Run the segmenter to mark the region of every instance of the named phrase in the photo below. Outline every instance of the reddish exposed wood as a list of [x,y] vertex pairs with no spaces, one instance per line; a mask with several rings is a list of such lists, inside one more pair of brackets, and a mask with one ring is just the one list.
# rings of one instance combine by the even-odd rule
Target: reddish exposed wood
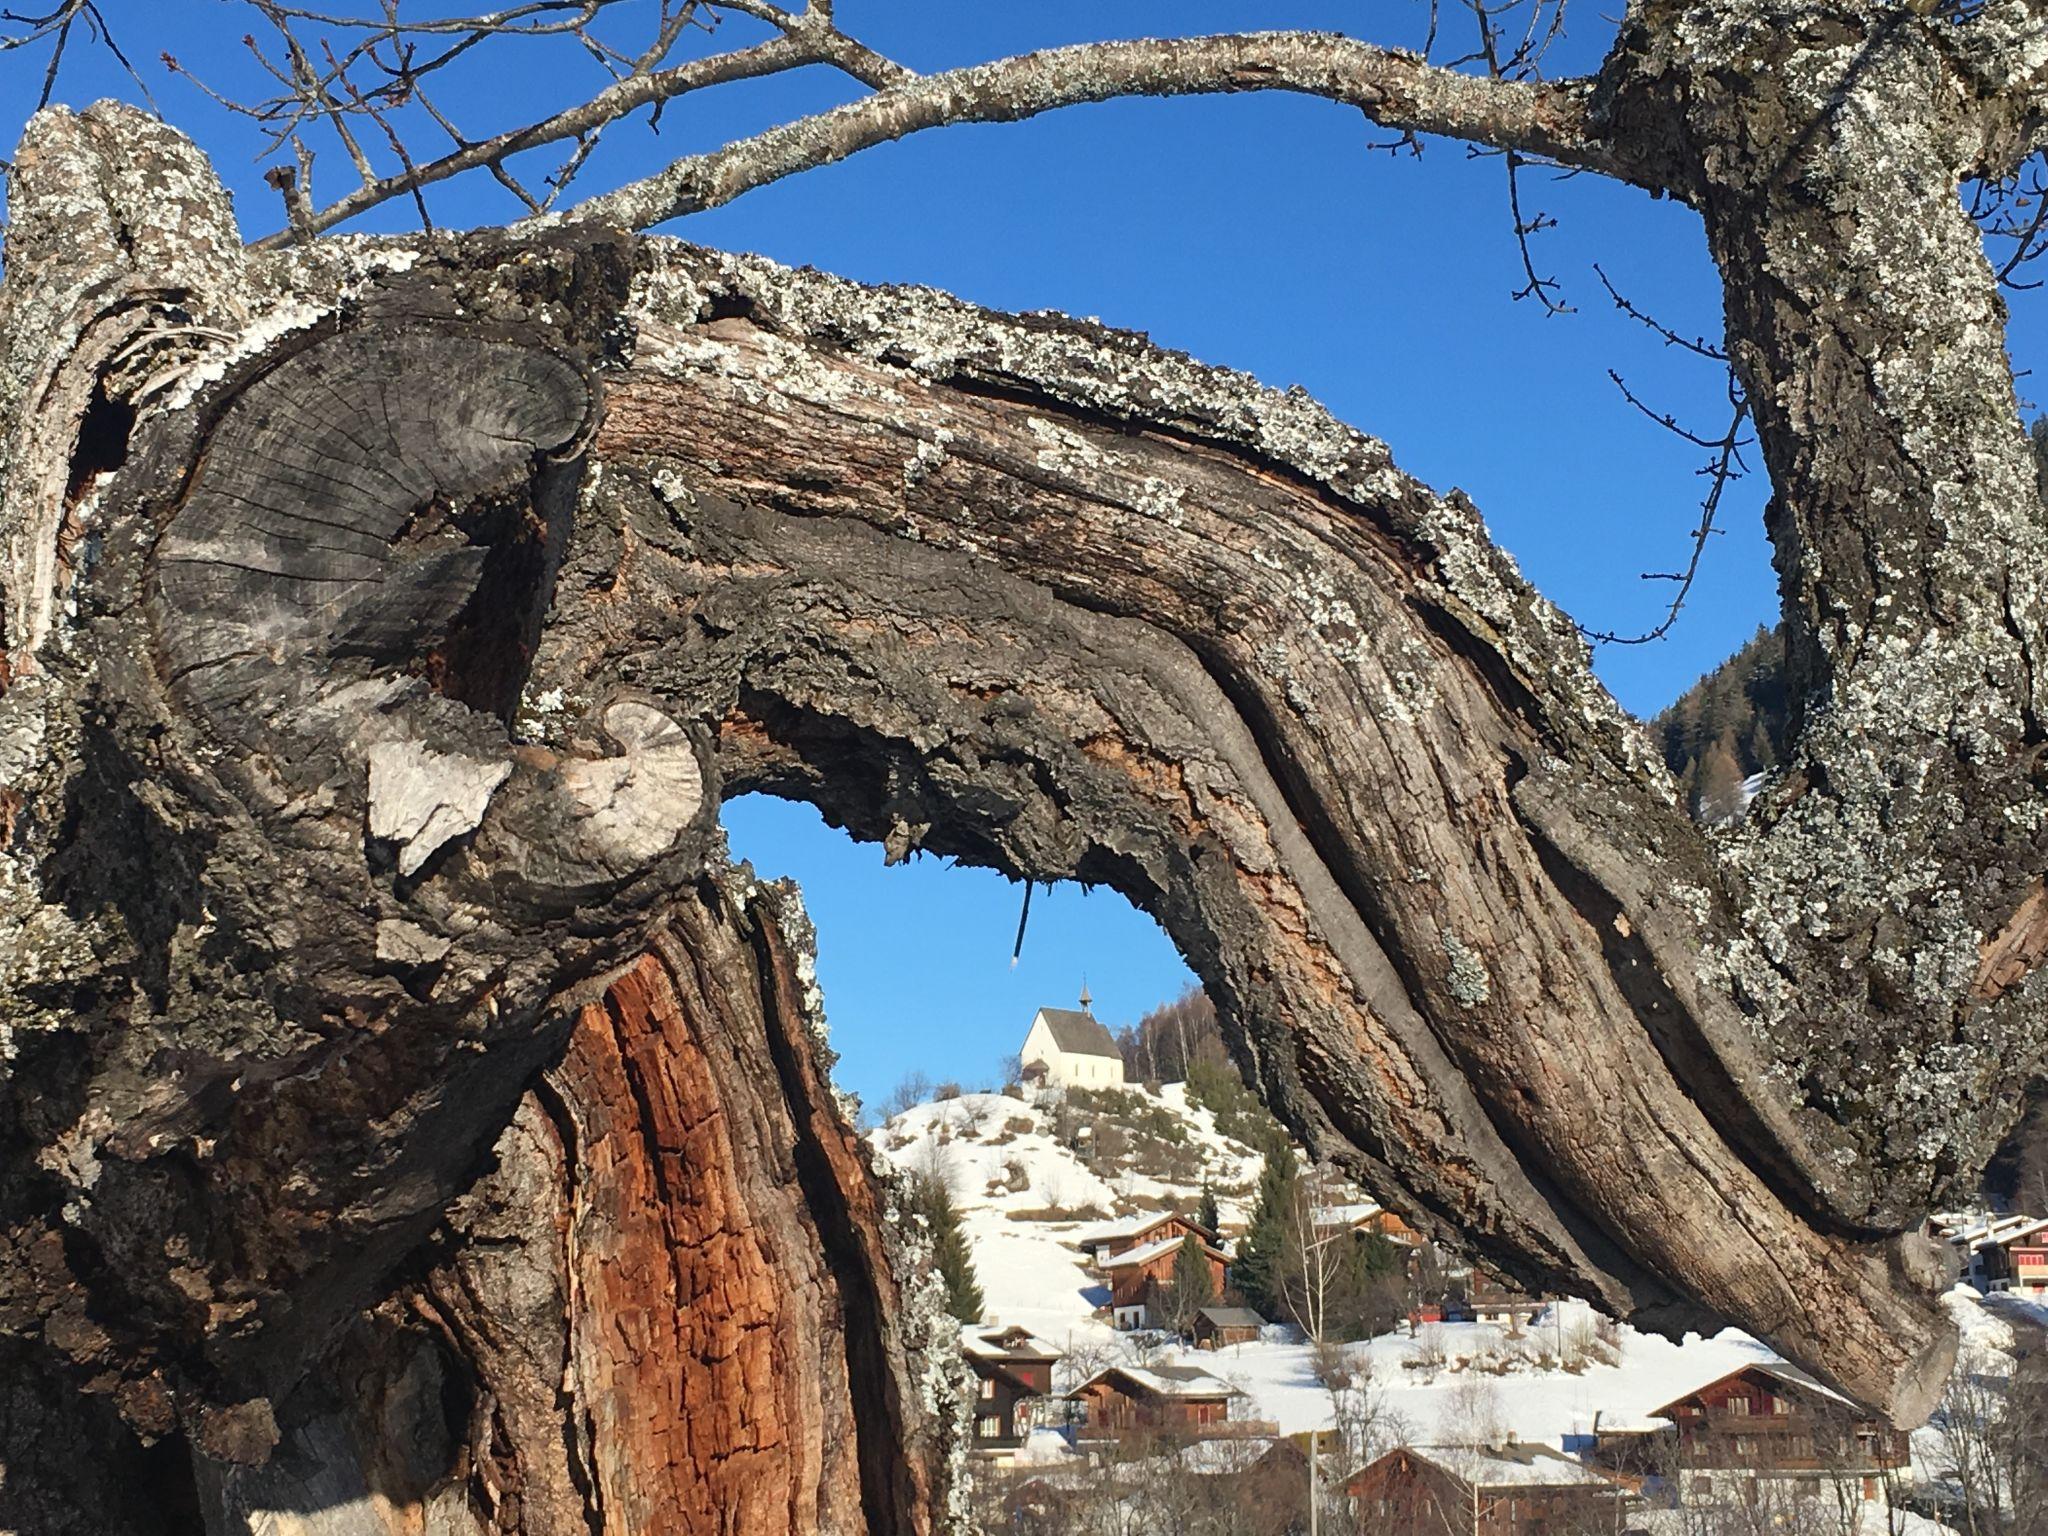
[[[497,1420],[473,1447],[473,1477],[490,1483],[497,1505],[518,1489],[518,1512],[503,1528],[527,1536],[637,1536],[644,1532],[808,1536],[858,1529],[909,1535],[928,1529],[932,1468],[913,1452],[924,1434],[888,1338],[898,1298],[878,1236],[884,1219],[878,1188],[858,1155],[858,1141],[821,1088],[787,940],[763,906],[735,926],[695,906],[577,1014],[567,1048],[499,1154],[529,1168],[512,1181],[551,1192],[512,1224],[523,1242],[555,1263],[561,1366],[553,1381],[506,1345],[489,1298],[522,1290],[480,1274],[494,1250],[472,1248],[438,1273],[431,1287],[497,1408]],[[560,1427],[567,1408],[574,1452],[565,1458]],[[486,1224],[470,1234],[502,1243],[506,1234]],[[513,1336],[530,1340],[547,1333],[523,1322]]]
[[1986,1003],[1995,1001],[2003,992],[2025,980],[2048,953],[2048,884],[2037,880],[2024,896],[2004,926],[1984,944],[1971,995]]

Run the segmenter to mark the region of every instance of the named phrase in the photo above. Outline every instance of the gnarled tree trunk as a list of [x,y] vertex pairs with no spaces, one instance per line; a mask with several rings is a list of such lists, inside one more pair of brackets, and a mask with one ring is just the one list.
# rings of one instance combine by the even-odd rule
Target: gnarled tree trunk
[[[1469,505],[1431,493],[1314,405],[1087,324],[985,311],[588,227],[240,251],[222,195],[189,145],[119,108],[40,116],[18,158],[5,290],[7,691],[0,695],[0,916],[13,948],[0,983],[0,1349],[21,1367],[0,1406],[0,1518],[40,1529],[505,1532],[929,1530],[944,1517],[953,1404],[930,1280],[831,1093],[791,895],[750,889],[716,834],[718,801],[753,788],[804,797],[897,855],[920,845],[1030,878],[1107,882],[1162,921],[1214,996],[1249,1078],[1295,1129],[1436,1234],[1509,1274],[1664,1329],[1736,1321],[1904,1424],[1927,1413],[1953,1351],[1918,1213],[1987,1158],[2041,1056],[2040,540],[1988,273],[1953,195],[1978,116],[1939,22],[1863,12],[1724,29],[1638,6],[1586,116],[1622,173],[1697,203],[1728,281],[1732,354],[1757,405],[1806,714],[1792,772],[1734,835],[1691,826],[1643,735],[1591,679],[1579,638],[1490,544]],[[161,1495],[73,1498],[78,1447]]]

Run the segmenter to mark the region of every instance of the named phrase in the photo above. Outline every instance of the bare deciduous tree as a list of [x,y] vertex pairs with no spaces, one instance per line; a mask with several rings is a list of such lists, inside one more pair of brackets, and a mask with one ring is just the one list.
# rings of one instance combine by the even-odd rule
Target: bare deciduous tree
[[[823,1073],[797,903],[726,869],[714,824],[720,798],[758,788],[805,797],[897,855],[925,845],[1036,879],[1106,880],[1158,915],[1202,977],[1250,1081],[1315,1150],[1531,1289],[1574,1292],[1658,1327],[1737,1321],[1904,1424],[1926,1416],[1954,1349],[1918,1216],[1991,1155],[2048,1043],[2048,822],[2040,784],[2048,550],[2004,341],[2000,282],[2040,240],[2025,181],[2048,132],[2048,11],[2036,0],[1631,0],[1596,74],[1560,81],[1483,6],[1463,58],[1290,32],[1081,44],[919,77],[842,32],[829,5],[663,3],[635,49],[606,29],[609,0],[530,0],[483,17],[417,23],[257,1],[272,96],[238,104],[275,142],[285,227],[246,245],[204,157],[169,127],[116,105],[36,116],[13,162],[0,335],[0,678],[0,1509],[46,1531],[289,1528],[306,1511],[432,1508],[446,1530],[931,1528],[947,1476],[927,1294]],[[1780,772],[1738,825],[1695,827],[1642,733],[1591,679],[1581,637],[1488,541],[1478,516],[1312,405],[1087,323],[992,315],[927,292],[872,290],[632,233],[909,133],[1119,97],[1262,89],[1345,101],[1398,138],[1439,135],[1500,153],[1525,252],[1527,165],[1609,177],[1697,209],[1725,291],[1725,357],[1767,468],[1796,719]],[[696,89],[801,65],[840,70],[861,95],[579,202],[567,190],[604,129]],[[508,134],[474,139],[438,109],[436,76],[495,47],[581,45],[613,72],[605,90]],[[325,240],[350,215],[465,172],[498,174],[532,218],[509,231]],[[91,0],[5,23],[27,51],[114,40]],[[360,184],[322,202],[315,143],[337,146]],[[766,29],[741,49],[691,51],[720,17]],[[1531,256],[1526,293],[1560,302]]]

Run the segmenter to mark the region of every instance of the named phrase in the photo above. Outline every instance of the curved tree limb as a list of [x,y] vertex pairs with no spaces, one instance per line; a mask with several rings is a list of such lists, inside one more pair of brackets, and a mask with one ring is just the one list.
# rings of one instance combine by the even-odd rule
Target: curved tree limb
[[571,221],[638,229],[724,204],[754,188],[924,129],[961,123],[1019,121],[1056,108],[1120,98],[1288,89],[1357,106],[1374,122],[1391,129],[1434,134],[1551,159],[1560,164],[1636,179],[1626,163],[1588,122],[1589,82],[1534,84],[1459,74],[1401,50],[1384,49],[1335,34],[1278,32],[1095,43],[1048,50],[928,76],[891,86],[873,96],[676,163],[655,175],[579,204],[564,216]]
[[[679,998],[716,962],[714,931],[661,951],[672,920],[724,881],[715,805],[747,787],[809,797],[862,836],[948,851],[1029,878],[1111,882],[1161,919],[1214,993],[1248,1076],[1294,1126],[1437,1234],[1461,1233],[1488,1264],[1670,1329],[1737,1320],[1902,1423],[1925,1414],[1953,1346],[1919,1215],[1984,1163],[2048,1043],[2041,720],[2048,719],[2048,562],[1982,242],[1954,194],[1975,122],[1946,21],[1884,14],[1826,28],[1749,0],[1624,29],[1598,108],[1700,204],[1728,289],[1729,356],[1756,408],[1802,717],[1786,771],[1733,833],[1692,827],[1643,737],[1593,682],[1571,626],[1528,588],[1461,498],[1437,496],[1313,405],[1094,326],[857,286],[595,227],[224,252],[225,199],[190,149],[118,108],[40,117],[21,153],[6,280],[8,688],[0,694],[0,916],[11,940],[0,1076],[0,1331],[109,1396],[138,1434],[182,1434],[214,1465],[261,1466],[311,1374],[443,1225],[587,1005],[654,949]],[[801,1119],[826,1091],[785,1032],[749,1056]],[[803,1202],[813,1215],[862,1204],[842,1124],[825,1114],[810,1141],[841,1191]],[[848,1320],[845,1343],[902,1358],[886,1329]]]

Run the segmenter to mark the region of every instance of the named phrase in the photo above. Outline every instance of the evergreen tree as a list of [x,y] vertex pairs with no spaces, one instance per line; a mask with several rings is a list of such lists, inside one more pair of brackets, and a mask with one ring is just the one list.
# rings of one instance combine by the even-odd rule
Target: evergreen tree
[[1676,777],[1686,801],[1703,820],[1717,820],[1731,813],[1731,785],[1774,766],[1791,731],[1792,701],[1786,685],[1784,637],[1780,630],[1760,627],[1748,643],[1713,672],[1701,678],[1653,722],[1668,766]]
[[1196,1222],[1213,1234],[1219,1230],[1219,1216],[1218,1203],[1213,1188],[1205,1181],[1202,1189],[1196,1217]]
[[1189,1233],[1176,1253],[1164,1301],[1165,1322],[1175,1331],[1184,1332],[1191,1327],[1198,1311],[1217,1300],[1211,1267],[1200,1239]]
[[911,1187],[911,1207],[925,1218],[933,1238],[935,1263],[947,1290],[947,1310],[963,1324],[979,1323],[986,1304],[976,1276],[972,1257],[945,1179],[929,1174],[914,1174]]
[[1300,1170],[1290,1147],[1274,1146],[1267,1148],[1254,1209],[1244,1237],[1239,1243],[1231,1280],[1250,1305],[1270,1318],[1281,1314],[1283,1301],[1279,1293],[1290,1235],[1289,1226],[1299,1198]]
[[1375,1230],[1366,1233],[1358,1242],[1364,1275],[1374,1280],[1398,1274],[1402,1267],[1402,1249],[1383,1232]]

